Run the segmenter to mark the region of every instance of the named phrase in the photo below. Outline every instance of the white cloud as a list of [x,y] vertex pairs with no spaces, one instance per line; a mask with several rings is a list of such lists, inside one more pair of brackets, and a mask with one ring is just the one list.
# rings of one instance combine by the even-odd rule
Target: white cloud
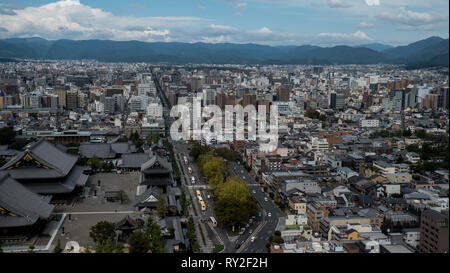
[[354,33],[349,34],[345,33],[319,33],[318,36],[324,38],[329,38],[334,39],[338,41],[353,40],[372,40],[367,34],[361,31],[357,31]]
[[379,6],[380,4],[380,0],[365,0],[365,3],[370,6]]
[[208,34],[231,34],[239,32],[239,31],[237,28],[225,25],[219,25],[211,24],[206,28],[205,33]]
[[51,3],[35,7],[28,7],[21,9],[13,9],[13,14],[0,14],[1,27],[7,30],[8,37],[38,36],[49,39],[59,39],[63,38],[74,39],[88,39],[137,40],[148,41],[161,40],[165,39],[164,37],[172,33],[171,29],[185,28],[211,21],[207,19],[195,17],[144,17],[116,16],[112,13],[108,12],[82,4],[77,0],[63,0]]
[[256,33],[263,34],[272,34],[272,32],[269,28],[265,27],[264,27],[260,28],[260,29],[256,31]]
[[364,21],[359,24],[358,25],[359,28],[372,28],[376,25],[368,23]]
[[243,14],[239,12],[235,12],[234,15],[235,16],[239,17],[243,16]]
[[206,8],[206,7],[202,5],[198,5],[197,8],[203,10]]
[[385,20],[390,22],[408,26],[414,26],[427,25],[443,21],[448,20],[448,16],[446,17],[442,16],[438,14],[433,14],[425,12],[417,12],[405,9],[404,7],[401,7],[395,11],[390,11],[381,13],[378,17],[380,19]]
[[239,3],[235,5],[235,8],[238,9],[244,9],[248,6],[247,5],[246,3]]
[[348,8],[352,6],[352,5],[346,2],[344,2],[341,0],[328,0],[327,2],[329,6],[329,7],[334,8]]

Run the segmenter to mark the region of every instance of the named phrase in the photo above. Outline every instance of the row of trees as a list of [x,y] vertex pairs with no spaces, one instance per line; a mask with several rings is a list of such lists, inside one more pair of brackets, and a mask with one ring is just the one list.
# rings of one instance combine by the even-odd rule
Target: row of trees
[[[256,214],[258,209],[256,200],[251,194],[246,182],[237,176],[227,177],[227,167],[223,158],[216,156],[216,151],[207,148],[196,143],[192,149],[193,153],[202,152],[196,156],[197,165],[199,166],[200,173],[205,177],[208,184],[213,190],[214,196],[214,204],[215,212],[219,222],[223,224],[228,229],[234,227],[243,226],[251,216]],[[226,154],[223,150],[218,153]]]

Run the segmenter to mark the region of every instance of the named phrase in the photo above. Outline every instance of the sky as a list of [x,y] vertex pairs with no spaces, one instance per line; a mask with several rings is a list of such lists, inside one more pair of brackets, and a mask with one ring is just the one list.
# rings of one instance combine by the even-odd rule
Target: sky
[[136,40],[148,42],[161,42],[252,43],[270,45],[315,45],[324,46],[380,43],[392,45],[404,45],[432,36],[449,37],[449,0],[214,0],[134,0],[130,1],[108,0],[0,0],[0,38],[23,37],[39,37],[51,40],[62,39],[84,40],[88,39],[127,40]]

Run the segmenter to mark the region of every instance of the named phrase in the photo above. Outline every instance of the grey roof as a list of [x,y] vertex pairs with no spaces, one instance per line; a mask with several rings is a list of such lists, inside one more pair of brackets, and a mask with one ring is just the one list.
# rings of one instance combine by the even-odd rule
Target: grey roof
[[110,144],[111,146],[111,150],[118,154],[123,154],[136,152],[136,146],[127,142],[122,142],[124,143],[114,143]]
[[158,162],[162,168],[166,169],[167,171],[172,172],[172,167],[170,163],[166,160],[157,155],[154,155],[153,157],[149,159],[149,160],[141,165],[141,171],[148,171],[148,168],[152,167],[156,162]]
[[11,178],[8,173],[0,170],[0,207],[18,216],[0,215],[0,227],[15,227],[32,225],[39,219],[47,219],[50,215],[54,208],[54,206],[49,204],[51,197],[49,196],[42,196],[32,192],[18,182]]
[[20,152],[18,151],[13,149],[9,149],[8,146],[9,145],[0,145],[0,156],[13,156]]
[[123,154],[136,152],[136,146],[127,142],[122,143],[82,143],[79,148],[81,155],[88,158],[92,158],[95,155],[100,158],[106,158],[108,159],[115,158],[117,154]]
[[147,154],[143,153],[136,153],[132,154],[123,154],[122,157],[122,163],[118,165],[118,167],[125,168],[140,168],[143,163],[147,162],[150,158],[151,157]]
[[[15,179],[61,178],[66,176],[71,170],[78,160],[78,157],[63,152],[47,141],[43,137],[38,141],[33,143],[26,148],[26,150],[18,154],[2,167],[1,170],[7,170],[10,175]],[[32,167],[22,166],[8,170],[7,169],[14,166],[19,161],[23,159],[28,153],[34,160],[47,167]]]
[[108,159],[116,157],[116,153],[111,149],[111,144],[107,143],[82,143],[79,148],[79,151],[82,156],[87,158],[91,158],[95,155],[99,158],[108,158]]
[[49,194],[68,193],[72,192],[76,186],[84,186],[88,179],[88,175],[83,174],[83,171],[88,168],[76,165],[65,179],[57,182],[35,182],[35,181],[28,183],[24,183],[23,185],[33,192],[41,194]]
[[150,187],[142,194],[136,197],[135,202],[135,206],[140,207],[156,207],[156,205],[157,201],[153,202],[143,202],[152,195],[157,199],[159,199],[160,193],[160,192],[157,187]]

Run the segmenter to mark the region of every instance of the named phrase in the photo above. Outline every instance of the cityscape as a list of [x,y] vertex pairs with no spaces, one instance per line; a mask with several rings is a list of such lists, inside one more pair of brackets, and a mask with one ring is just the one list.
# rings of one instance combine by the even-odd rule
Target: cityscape
[[[66,5],[91,8],[83,1],[61,1],[29,5],[26,0],[19,6],[0,5],[0,193],[0,253],[43,253],[213,253],[232,254],[291,253],[300,256],[305,253],[448,253],[449,153],[449,125],[448,10],[444,34],[420,29],[429,35],[396,43],[331,42],[323,45],[313,39],[300,44],[272,44],[257,40],[208,41],[172,40],[151,41],[135,38],[79,37],[69,29],[44,37],[45,29],[39,32],[39,18],[30,29],[39,35],[19,34],[17,21],[22,15]],[[238,13],[248,11],[253,1],[217,1]],[[352,1],[323,1],[342,9],[355,7]],[[192,1],[198,10],[209,10],[204,1]],[[359,1],[376,6],[383,5],[382,1]]]

